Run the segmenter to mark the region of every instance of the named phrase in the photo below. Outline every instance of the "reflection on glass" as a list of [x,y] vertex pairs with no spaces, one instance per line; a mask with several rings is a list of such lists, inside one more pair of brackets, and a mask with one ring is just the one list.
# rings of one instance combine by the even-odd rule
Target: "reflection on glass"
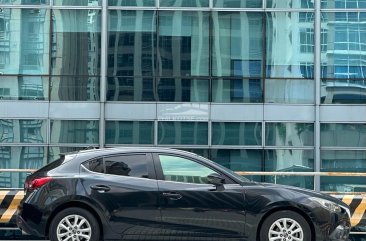
[[263,90],[262,81],[259,79],[212,79],[212,101],[222,103],[258,103],[263,102]]
[[[326,35],[322,35],[322,37],[325,41],[327,53],[322,55],[322,77],[329,78],[341,78],[346,79],[361,78],[366,79],[366,12],[337,12],[335,13],[323,13],[323,28],[327,30]],[[355,84],[350,83],[349,88],[361,88]],[[343,84],[339,84],[340,89]]]
[[254,0],[213,0],[213,3],[214,7],[219,8],[258,8],[262,7],[262,1]]
[[47,5],[49,4],[49,0],[0,0],[0,4],[3,5]]
[[228,122],[212,122],[212,145],[262,145],[262,130],[261,123],[250,123]]
[[267,8],[314,8],[314,0],[267,0]]
[[209,0],[159,0],[160,2],[160,7],[209,7]]
[[174,102],[172,101],[183,102],[208,102],[209,98],[209,80],[195,79],[183,79],[175,78],[177,79],[169,78],[161,78],[158,83],[158,87],[157,94],[158,92],[159,101],[169,101]]
[[141,6],[150,7],[148,6],[152,7],[155,6],[155,1],[157,0],[108,0],[108,5],[111,6],[136,6],[143,7]]
[[321,91],[321,100],[322,104],[366,104],[366,79],[336,79],[334,80],[322,80]]
[[[262,171],[263,169],[262,165],[263,161],[263,156],[262,158],[263,150],[228,149],[211,149],[211,159],[216,162],[234,171]],[[255,176],[244,176],[252,180],[257,181],[261,181],[261,176],[253,175]]]
[[366,124],[355,124],[347,123],[343,124],[339,123],[321,123],[321,146],[326,147],[366,147]]
[[265,93],[265,103],[275,103],[296,104],[311,104],[315,102],[314,84],[314,80],[300,79],[265,79],[265,90],[267,90]]
[[84,77],[62,76],[57,76],[55,77],[51,77],[51,88],[50,99],[53,101],[99,101],[99,77]]
[[206,12],[200,12],[164,11],[159,14],[159,61],[160,65],[159,74],[163,76],[209,76],[209,14]]
[[107,144],[154,144],[154,122],[150,121],[106,121],[106,135],[105,139]]
[[48,100],[48,77],[34,76],[0,76],[0,100]]
[[2,9],[0,20],[0,44],[1,48],[0,55],[0,74],[34,74],[32,75],[48,74],[49,63],[48,59],[49,51],[50,11],[45,9],[8,9]]
[[54,19],[52,41],[52,56],[51,60],[52,74],[55,75],[99,75],[100,71],[100,41],[101,37],[100,32],[100,10],[68,10],[64,9],[60,10],[53,10],[52,18]]
[[100,6],[102,0],[76,0],[78,1],[72,0],[53,0],[53,4],[55,5],[68,6]]
[[365,9],[366,7],[366,1],[364,0],[322,0],[322,8],[335,9],[346,9],[344,8]]
[[156,44],[156,36],[155,11],[130,11],[110,10],[109,15],[108,44],[108,76],[151,76],[155,75],[156,59],[156,52],[155,48]]
[[99,144],[99,121],[93,120],[51,120],[51,143],[66,143],[95,144]]
[[259,13],[245,12],[213,12],[212,15],[213,27],[212,68],[212,72],[214,76],[232,76],[255,77],[259,77],[262,75],[263,41],[263,30],[262,25],[263,14]]
[[[298,12],[272,12],[267,14],[267,28],[266,35],[267,61],[266,63],[267,77],[292,78],[311,78],[315,75],[310,67],[314,65],[314,18],[299,19],[302,13]],[[304,68],[310,68],[310,69],[304,71]]]
[[208,145],[208,122],[159,122],[158,127],[158,144],[173,145]]
[[46,143],[46,138],[47,126],[45,120],[20,120],[4,119],[0,119],[0,143]]
[[266,136],[265,140],[266,146],[288,146],[297,147],[310,146],[314,146],[314,123],[266,123]]
[[155,101],[154,86],[154,82],[152,78],[130,77],[108,77],[107,94],[107,100],[110,101]]
[[[276,171],[281,172],[314,172],[314,150],[305,150],[283,149],[278,149],[276,150],[265,150],[265,171],[274,172]],[[266,181],[269,182],[294,186],[311,189],[315,188],[314,187],[314,177],[312,176],[273,176],[266,177]]]
[[[326,172],[356,172],[366,173],[366,151],[337,151],[321,151],[321,171]],[[321,177],[321,191],[346,192],[366,192],[366,177]]]
[[[53,146],[48,148],[48,160],[47,158],[48,163],[49,163],[56,160],[60,158],[60,154],[68,153],[70,152],[74,152],[82,150],[84,150],[88,147],[67,147],[63,146],[61,147]],[[95,147],[97,147],[96,145]]]
[[210,149],[204,149],[188,148],[178,148],[181,150],[190,152],[194,153],[198,155],[206,158],[209,159],[210,157],[209,158]]

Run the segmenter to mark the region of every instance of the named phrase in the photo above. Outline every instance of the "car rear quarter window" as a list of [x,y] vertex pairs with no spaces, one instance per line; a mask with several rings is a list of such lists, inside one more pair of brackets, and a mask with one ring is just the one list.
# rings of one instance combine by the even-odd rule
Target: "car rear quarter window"
[[143,178],[149,178],[148,171],[148,164],[147,160],[146,155],[141,154],[138,154],[134,155],[123,155],[119,156],[107,157],[104,159],[105,163],[105,168],[106,174],[111,174],[116,175],[136,177]]
[[104,173],[104,170],[103,159],[101,158],[97,159],[96,159],[88,161],[84,163],[83,162],[84,167],[91,171],[99,173]]

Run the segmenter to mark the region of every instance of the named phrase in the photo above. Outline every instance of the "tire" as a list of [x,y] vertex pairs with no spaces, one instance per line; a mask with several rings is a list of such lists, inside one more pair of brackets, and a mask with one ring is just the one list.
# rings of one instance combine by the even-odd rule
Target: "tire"
[[56,215],[51,222],[49,232],[49,237],[51,241],[87,241],[85,240],[94,241],[99,241],[100,237],[100,228],[98,222],[92,213],[84,209],[74,207],[76,208],[68,208],[63,210]]
[[265,219],[262,225],[260,232],[260,241],[268,241],[272,238],[278,238],[274,240],[288,241],[292,241],[296,240],[301,241],[311,241],[312,237],[311,229],[309,224],[304,217],[297,213],[296,212],[284,210],[285,211],[279,211],[272,214]]

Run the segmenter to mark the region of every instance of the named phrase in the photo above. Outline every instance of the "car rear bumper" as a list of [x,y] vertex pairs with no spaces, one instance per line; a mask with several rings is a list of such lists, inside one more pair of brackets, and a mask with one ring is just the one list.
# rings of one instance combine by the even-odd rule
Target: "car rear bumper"
[[42,237],[45,235],[43,235],[37,231],[37,230],[33,228],[26,222],[24,220],[20,215],[17,215],[16,221],[18,228],[20,228],[23,234],[30,235],[39,236],[37,237]]

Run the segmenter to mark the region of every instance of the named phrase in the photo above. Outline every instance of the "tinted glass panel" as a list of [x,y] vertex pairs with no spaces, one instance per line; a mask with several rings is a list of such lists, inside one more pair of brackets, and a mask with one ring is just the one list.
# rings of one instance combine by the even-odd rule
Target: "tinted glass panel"
[[148,169],[147,160],[145,155],[124,155],[120,156],[112,157],[105,158],[105,165],[106,173],[108,174],[112,174],[116,175],[136,177],[143,178],[148,178]]
[[47,125],[45,120],[20,120],[4,119],[0,119],[0,143],[45,143],[47,136]]
[[48,62],[49,51],[50,10],[42,9],[14,9],[4,8],[1,13],[0,24],[0,42],[1,46],[0,57],[0,70],[1,74],[30,74],[37,75],[49,73],[49,60]]
[[314,0],[267,0],[267,8],[314,8]]
[[100,11],[96,10],[53,10],[53,19],[54,17],[52,44],[52,75],[99,75],[100,71]]
[[226,8],[258,8],[262,7],[262,1],[254,0],[217,0],[213,0],[214,7],[221,8],[221,7]]
[[[328,172],[366,172],[366,151],[321,151],[321,171]],[[347,192],[366,192],[365,182],[366,184],[366,177],[321,177],[321,191]]]
[[53,0],[53,4],[56,5],[61,5],[78,6],[100,6],[102,0],[76,0],[78,1],[72,0]]
[[49,4],[49,0],[24,0],[20,1],[10,0],[0,0],[0,4],[5,5],[42,5]]
[[357,9],[366,8],[366,1],[364,0],[323,0],[322,2],[322,6],[323,8],[336,9],[353,8]]
[[159,125],[158,132],[158,144],[178,145],[182,144],[183,145],[208,145],[208,122],[159,122],[158,127]]
[[311,78],[314,76],[313,69],[304,70],[304,64],[311,67],[314,63],[314,18],[299,18],[303,14],[299,12],[273,12],[271,13],[267,13],[267,28],[266,37],[267,59],[266,67],[267,73],[267,77],[277,77],[282,78],[286,77],[297,78]]
[[[90,150],[90,146],[80,147],[68,147],[62,146],[60,147],[54,146],[48,148],[48,163],[49,163],[60,158],[60,154],[66,154],[64,153],[74,152],[87,149],[88,147]],[[95,148],[97,147],[96,145]]]
[[89,120],[91,121],[85,120],[51,120],[51,143],[66,143],[95,144],[99,143],[99,121]]
[[161,66],[158,73],[162,76],[209,76],[209,14],[206,12],[186,12],[177,11],[171,12],[164,11],[159,13],[159,51],[160,55],[159,62]]
[[196,162],[180,157],[172,156],[159,155],[160,161],[162,168],[163,174],[166,181],[171,181],[191,183],[203,184],[207,183],[207,176],[216,172],[213,170]]
[[229,103],[259,103],[263,102],[263,90],[262,81],[259,79],[212,79],[212,102]]
[[156,60],[156,52],[155,48],[156,44],[156,20],[155,11],[130,11],[110,10],[109,15],[108,42],[108,76],[152,76],[155,74]]
[[226,122],[213,122],[212,125],[212,144],[215,145],[262,145],[262,132],[261,123],[248,123]]
[[153,78],[128,77],[108,77],[107,94],[107,100],[110,101],[155,101],[154,86],[154,82]]
[[110,6],[155,6],[155,1],[157,0],[108,0],[109,7]]
[[[213,76],[232,76],[255,77],[260,77],[262,74],[263,58],[263,33],[262,22],[263,16],[261,13],[241,12],[213,12],[212,15],[213,26],[212,69]],[[251,33],[249,34],[242,34],[244,33]]]
[[99,77],[81,77],[63,76],[58,77],[51,77],[51,90],[50,99],[56,101],[97,101],[100,99],[99,96],[100,89],[99,84]]
[[83,164],[84,167],[91,171],[99,173],[104,173],[104,168],[103,159],[94,159],[96,160],[91,160],[84,163]]
[[154,144],[154,122],[150,121],[106,121],[106,144]]
[[193,79],[185,79],[161,78],[158,83],[158,91],[159,101],[167,101],[174,102],[172,101],[183,102],[208,102],[209,98],[209,80]]
[[[26,146],[20,147],[0,146],[0,169],[8,168],[25,169],[36,169],[40,168],[46,164],[47,164],[47,147],[39,146]],[[11,180],[6,181],[11,183]]]
[[321,124],[321,146],[328,147],[332,147],[330,146],[337,147],[366,147],[366,124],[353,124],[349,123],[345,124],[327,124],[323,123],[325,124]]
[[321,85],[322,91],[321,102],[324,104],[366,104],[366,95],[365,91],[366,87],[366,79],[338,79],[336,80],[323,80]]
[[314,124],[310,123],[266,123],[266,146],[291,146],[295,147],[310,146],[314,146]]
[[209,0],[171,0],[159,0],[160,2],[160,7],[208,7],[209,5]]
[[0,100],[48,100],[48,91],[49,79],[48,77],[34,76],[1,76],[0,81]]
[[265,79],[265,103],[273,103],[296,104],[311,104],[315,102],[315,95],[314,88],[315,90],[314,84],[315,86],[314,80],[308,80],[284,79]]

